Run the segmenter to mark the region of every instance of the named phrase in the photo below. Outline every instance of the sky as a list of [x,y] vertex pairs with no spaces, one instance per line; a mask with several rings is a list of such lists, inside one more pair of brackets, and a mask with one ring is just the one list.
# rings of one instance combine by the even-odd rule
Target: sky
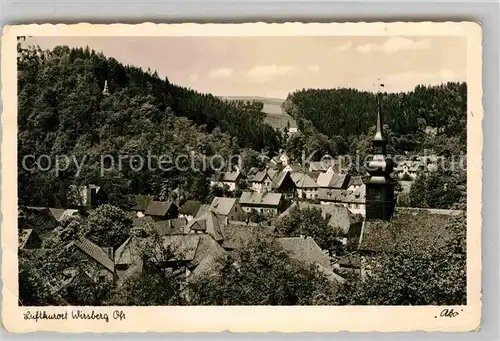
[[195,89],[200,92],[223,96],[255,96],[284,99],[291,92],[305,88],[328,88],[349,87],[376,92],[378,83],[386,84],[384,90],[389,92],[410,91],[418,84],[438,84],[449,81],[466,81],[466,39],[462,37],[414,37],[394,36],[390,37],[376,36],[330,36],[302,37],[30,37],[25,42],[51,49],[59,44],[74,47],[89,47],[123,63],[157,71],[160,77],[167,77],[170,82]]

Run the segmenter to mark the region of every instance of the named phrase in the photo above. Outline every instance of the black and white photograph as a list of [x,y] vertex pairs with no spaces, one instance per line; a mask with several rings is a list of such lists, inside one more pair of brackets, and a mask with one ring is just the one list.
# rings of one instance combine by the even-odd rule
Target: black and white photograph
[[[469,302],[468,234],[480,239],[481,221],[471,227],[468,206],[480,204],[481,182],[478,155],[471,155],[471,121],[468,39],[466,34],[403,34],[393,30],[391,34],[300,35],[291,30],[289,35],[95,35],[17,34],[17,131],[17,181],[17,305],[24,310],[23,321],[90,320],[116,320],[118,312],[86,308],[190,306],[438,306],[431,319],[449,320],[462,313]],[[476,175],[476,196],[469,196],[471,166]],[[44,307],[79,307],[59,314]]]

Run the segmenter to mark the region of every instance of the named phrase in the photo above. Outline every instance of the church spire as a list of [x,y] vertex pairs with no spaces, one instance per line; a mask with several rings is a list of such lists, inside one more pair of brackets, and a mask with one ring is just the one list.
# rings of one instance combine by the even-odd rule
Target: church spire
[[381,115],[379,93],[377,93],[377,117],[376,132],[373,140],[376,141],[385,141],[384,135],[383,132],[383,123]]
[[380,102],[378,92],[377,95],[377,119],[376,132],[372,141],[373,149],[373,158],[368,164],[367,170],[370,175],[369,179],[366,183],[366,220],[389,220],[392,215],[394,206],[394,183],[390,176],[393,167],[392,160],[386,158],[386,146],[387,142],[383,133],[383,123]]

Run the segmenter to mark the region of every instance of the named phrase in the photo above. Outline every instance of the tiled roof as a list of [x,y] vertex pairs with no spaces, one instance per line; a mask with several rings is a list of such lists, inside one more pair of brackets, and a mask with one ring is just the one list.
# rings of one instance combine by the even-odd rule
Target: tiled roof
[[201,205],[201,202],[196,200],[189,200],[185,202],[180,209],[179,213],[185,215],[190,215],[194,217],[196,214]]
[[244,191],[239,199],[240,205],[253,206],[277,206],[280,204],[282,197],[282,193],[264,193],[252,192]]
[[194,217],[194,218],[198,218],[202,216],[209,211],[211,206],[208,204],[201,204],[196,213]]
[[131,198],[132,203],[133,201],[133,207],[132,205],[131,210],[136,211],[146,211],[146,210],[151,202],[154,198],[154,196],[144,195],[135,195],[131,196]]
[[390,252],[404,245],[409,242],[416,247],[433,247],[437,248],[448,240],[452,235],[448,227],[457,219],[461,219],[459,215],[455,215],[435,213],[424,210],[397,210],[390,221],[365,221],[363,226],[359,249],[366,251],[385,251]]
[[236,199],[235,198],[215,197],[212,202],[211,205],[211,209],[215,210],[216,213],[223,215],[228,215],[233,207],[236,203]]
[[133,236],[127,239],[115,252],[114,258],[115,264],[120,265],[124,264],[129,265],[133,264],[137,260],[142,257],[142,253],[146,244],[146,239]]
[[145,217],[138,217],[133,219],[133,226],[137,228],[138,227],[144,227],[147,225],[145,224],[152,225],[153,225],[154,221],[152,217],[148,216],[143,216]]
[[365,204],[366,202],[365,191],[366,193],[366,185],[362,185],[362,186],[354,190],[348,190],[334,189],[322,188],[318,189],[317,198],[322,201],[327,201],[343,203],[350,203]]
[[170,208],[173,204],[171,201],[151,201],[148,206],[145,212],[146,215],[158,216],[162,216],[166,215]]
[[291,173],[291,177],[295,184],[297,188],[317,188],[318,186],[314,180],[310,178],[308,174],[302,173]]
[[256,174],[250,177],[250,175],[248,179],[251,182],[256,182],[258,183],[263,182],[267,175],[267,170],[263,170],[256,173]]
[[227,182],[236,182],[240,176],[241,174],[240,172],[236,171],[232,172],[225,172],[223,175],[222,181]]
[[224,239],[222,245],[223,248],[228,249],[238,249],[242,247],[248,243],[254,238],[258,235],[270,235],[272,230],[271,228],[262,226],[233,224],[231,223],[223,227],[223,231]]
[[225,253],[225,251],[222,246],[213,239],[210,235],[206,234],[201,234],[198,245],[196,251],[195,255],[190,265],[195,267],[199,265],[202,261],[208,257],[212,257],[216,258],[220,256]]
[[346,189],[350,179],[350,176],[346,174],[333,174],[323,173],[318,176],[317,182],[318,186],[323,188],[340,189]]
[[288,251],[291,257],[298,260],[302,261],[308,264],[318,264],[324,267],[329,268],[330,266],[330,262],[328,257],[311,237],[286,237],[284,238],[276,238],[277,242],[282,246],[284,250]]
[[61,221],[63,219],[61,219],[65,211],[65,209],[63,208],[49,208],[50,211],[53,216],[57,221]]
[[204,231],[217,241],[223,240],[222,227],[224,218],[214,212],[209,210],[202,216],[198,218],[191,220],[187,226],[187,229],[195,231]]
[[186,218],[181,217],[177,218],[163,221],[158,221],[153,223],[153,229],[160,235],[182,234],[186,232],[185,229],[187,222]]
[[201,236],[194,234],[187,234],[185,235],[168,235],[162,237],[163,247],[170,252],[174,254],[173,258],[168,260],[192,261],[195,257],[196,252]]
[[80,238],[82,239],[74,241],[74,245],[87,255],[96,261],[108,270],[114,274],[114,262],[109,258],[107,253],[100,247],[89,240],[85,238]]

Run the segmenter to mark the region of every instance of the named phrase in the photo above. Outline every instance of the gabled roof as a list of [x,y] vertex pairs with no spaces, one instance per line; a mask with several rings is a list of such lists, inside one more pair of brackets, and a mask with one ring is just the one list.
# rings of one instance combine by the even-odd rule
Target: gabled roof
[[196,214],[201,205],[201,202],[196,200],[189,200],[185,202],[180,209],[179,213],[185,215],[190,215],[194,217]]
[[154,196],[144,195],[134,195],[130,197],[133,203],[133,205],[130,209],[134,211],[146,211],[146,210],[151,202],[152,201],[154,200]]
[[203,216],[203,215],[209,211],[211,206],[208,204],[201,204],[199,208],[194,217],[195,218],[199,218]]
[[235,198],[217,197],[215,197],[212,202],[210,207],[213,210],[217,213],[223,215],[228,215],[233,207],[237,202]]
[[163,221],[158,221],[153,223],[153,229],[160,235],[183,234],[184,234],[187,222],[186,218],[182,217]]
[[74,245],[80,250],[88,256],[93,259],[100,264],[105,268],[114,274],[114,262],[109,258],[107,253],[100,247],[89,240],[85,238],[80,238],[82,239],[74,241]]
[[248,180],[251,182],[256,182],[258,183],[263,182],[267,175],[267,170],[261,170],[263,171],[258,171],[255,175],[251,176],[249,176]]
[[171,259],[168,259],[168,261],[174,260],[179,261],[192,261],[195,257],[196,252],[200,239],[200,235],[192,234],[188,234],[184,235],[168,235],[162,237],[162,243],[165,250],[168,250],[174,254]]
[[284,171],[280,171],[271,169],[269,170],[268,171],[268,175],[272,182],[272,188],[277,189],[279,189],[283,183],[286,178],[289,177],[290,172]]
[[240,178],[241,174],[239,171],[234,171],[232,172],[225,172],[223,175],[222,181],[225,182],[235,182]]
[[328,257],[311,237],[287,237],[283,238],[276,238],[277,242],[282,246],[284,250],[288,251],[291,257],[298,260],[305,262],[307,264],[318,264],[326,268],[330,268],[330,262]]
[[306,174],[304,173],[291,173],[291,177],[295,184],[297,188],[317,188],[318,186],[316,182]]
[[169,201],[151,201],[148,206],[145,212],[146,215],[157,216],[163,216],[167,214],[172,205],[176,205]]
[[222,246],[213,239],[210,235],[206,234],[201,234],[194,258],[191,262],[190,267],[196,267],[208,257],[216,258],[226,253]]
[[362,185],[362,186],[354,190],[346,190],[336,189],[320,188],[318,189],[317,198],[322,201],[327,201],[343,203],[364,204],[366,203],[366,196],[365,198],[366,190],[366,185]]
[[239,199],[240,205],[257,206],[277,206],[281,203],[282,195],[281,193],[263,193],[244,191]]
[[210,210],[202,216],[198,218],[191,220],[187,226],[187,229],[195,231],[201,231],[205,232],[211,236],[217,241],[223,240],[222,227],[224,218]]
[[340,189],[344,189],[348,187],[348,184],[350,180],[350,176],[347,174],[333,174],[323,173],[318,176],[316,183],[317,182],[318,186],[323,188]]
[[257,234],[266,235],[271,235],[273,228],[260,226],[261,225],[243,225],[231,223],[223,227],[223,231],[224,239],[222,245],[223,248],[232,250],[241,248],[255,238]]
[[31,238],[35,238],[39,240],[41,243],[41,240],[35,230],[31,229],[20,229],[18,235],[19,248],[23,250],[30,239]]
[[64,213],[66,210],[63,208],[49,208],[50,211],[53,216],[58,222],[62,220],[62,217]]
[[146,244],[146,239],[133,236],[127,239],[115,252],[114,256],[114,260],[115,264],[119,265],[124,264],[129,265],[133,264],[137,260],[142,257],[142,252]]

